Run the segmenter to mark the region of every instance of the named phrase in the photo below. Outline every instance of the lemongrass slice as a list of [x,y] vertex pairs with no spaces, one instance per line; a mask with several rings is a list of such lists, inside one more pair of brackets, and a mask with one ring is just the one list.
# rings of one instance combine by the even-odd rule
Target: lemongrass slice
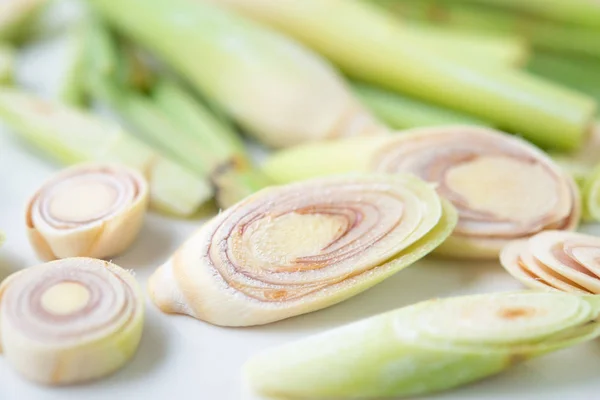
[[76,383],[104,376],[122,367],[135,353],[142,334],[144,307],[142,294],[133,276],[118,266],[105,261],[89,258],[69,258],[35,266],[16,273],[7,278],[0,287],[0,335],[3,353],[12,367],[26,378],[41,383],[55,385]]
[[519,240],[509,243],[503,250],[501,254],[501,263],[510,274],[530,288],[557,290],[568,292],[600,294],[600,238],[595,236],[572,232],[558,231],[547,231],[538,234],[526,240]]
[[156,305],[165,312],[186,314],[213,324],[225,326],[244,326],[264,324],[327,307],[363,291],[420,259],[437,246],[449,235],[456,222],[456,214],[452,207],[441,200],[430,185],[410,175],[394,175],[365,174],[361,175],[330,177],[262,190],[231,207],[206,224],[181,247],[149,280],[149,290]]
[[140,231],[148,204],[148,185],[142,175],[134,170],[114,164],[83,164],[69,168],[59,173],[47,182],[36,192],[27,205],[26,222],[29,239],[38,256],[45,260],[82,256],[98,258],[107,258],[120,254],[130,246]]
[[578,188],[573,180],[543,152],[522,139],[487,128],[470,126],[446,126],[444,127],[420,128],[402,132],[390,137],[332,141],[321,144],[306,145],[281,152],[267,161],[264,170],[275,181],[280,182],[343,171],[374,171],[382,173],[412,173],[424,180],[435,184],[440,195],[453,203],[459,213],[459,222],[452,236],[437,251],[444,255],[477,258],[496,258],[503,247],[508,241],[533,235],[543,230],[559,229],[566,230],[575,229],[581,214]]
[[254,391],[271,398],[302,399],[362,399],[413,396],[448,389],[496,374],[522,361],[595,338],[600,335],[600,325],[597,320],[600,305],[594,296],[578,296],[562,293],[518,292],[489,294],[427,301],[386,313],[265,352],[251,359],[244,367],[245,375]]

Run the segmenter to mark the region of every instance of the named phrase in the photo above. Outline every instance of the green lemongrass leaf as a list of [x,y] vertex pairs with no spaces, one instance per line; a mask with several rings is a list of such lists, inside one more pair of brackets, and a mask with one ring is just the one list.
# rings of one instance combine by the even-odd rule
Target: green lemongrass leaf
[[204,94],[217,102],[249,133],[269,146],[281,147],[338,136],[348,136],[384,130],[357,101],[343,79],[327,61],[284,36],[202,1],[172,0],[94,0],[90,3],[119,30],[140,45],[152,51],[172,67]]
[[92,115],[56,102],[48,101],[18,89],[0,88],[0,119],[10,127],[15,133],[63,164],[73,164],[86,161],[109,161],[122,163],[143,172],[150,184],[151,205],[155,208],[170,213],[183,216],[191,216],[212,194],[208,183],[177,164],[172,162],[133,137],[117,125],[98,118]]
[[427,301],[383,314],[265,352],[251,359],[243,369],[252,388],[262,395],[287,398],[317,399],[402,397],[419,395],[448,389],[496,374],[522,361],[593,339],[600,335],[600,325],[597,319],[599,311],[598,302],[591,296],[579,296],[557,293],[529,292],[488,294]]
[[418,100],[412,97],[406,96],[361,83],[355,83],[353,86],[355,92],[361,101],[381,120],[387,124],[390,128],[399,130],[427,126],[435,126],[453,124],[464,124],[485,126],[489,126],[489,123],[475,117],[459,112]]
[[332,61],[352,78],[404,93],[485,119],[505,130],[517,133],[543,147],[566,150],[580,148],[596,110],[596,103],[592,98],[520,71],[504,68],[482,68],[472,66],[466,60],[458,61],[442,57],[435,50],[409,41],[397,21],[378,8],[357,0],[293,0],[274,2],[267,0],[213,0],[226,4],[299,40]]

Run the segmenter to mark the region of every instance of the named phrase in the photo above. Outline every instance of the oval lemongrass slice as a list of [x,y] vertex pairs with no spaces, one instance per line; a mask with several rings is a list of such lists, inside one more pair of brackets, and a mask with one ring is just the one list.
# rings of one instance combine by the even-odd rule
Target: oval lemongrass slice
[[372,286],[418,260],[439,245],[450,233],[456,222],[455,210],[448,204],[443,203],[431,186],[413,176],[366,174],[324,178],[262,190],[223,212],[204,226],[193,236],[150,278],[149,289],[155,304],[165,312],[186,314],[214,324],[226,326],[244,326],[268,323],[323,308],[344,300]]
[[87,256],[97,258],[105,258],[117,255],[129,247],[140,231],[148,204],[148,186],[142,175],[131,169],[116,165],[75,165],[59,173],[42,186],[30,200],[27,207],[26,221],[29,238],[39,257],[45,260],[79,256]]
[[585,293],[600,294],[600,238],[580,233],[560,231],[547,231],[538,234],[526,240],[519,240],[509,243],[503,250],[501,254],[501,263],[508,272],[528,287],[543,289],[551,289],[577,293]]
[[412,396],[448,389],[498,373],[522,361],[598,337],[600,333],[600,325],[597,320],[600,304],[594,296],[579,296],[561,293],[518,292],[479,295],[427,301],[386,313],[265,352],[251,359],[244,367],[245,375],[254,391],[273,398],[332,399],[361,399]]
[[45,384],[69,384],[101,377],[118,369],[132,357],[138,346],[142,334],[144,307],[142,294],[133,276],[121,268],[108,262],[90,258],[70,258],[51,262],[26,269],[11,275],[0,285],[0,335],[3,352],[11,366],[28,379]]

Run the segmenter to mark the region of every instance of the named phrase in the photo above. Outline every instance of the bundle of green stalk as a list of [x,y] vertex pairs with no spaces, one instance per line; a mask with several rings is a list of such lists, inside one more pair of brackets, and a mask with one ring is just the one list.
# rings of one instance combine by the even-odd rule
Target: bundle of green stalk
[[[561,149],[578,148],[589,129],[597,104],[591,99],[521,72],[480,63],[468,66],[449,56],[436,54],[433,45],[415,39],[415,34],[402,29],[394,18],[374,7],[353,0],[268,1],[214,0],[212,1],[272,26],[324,55],[351,77],[473,115],[510,131],[514,131],[545,147]],[[154,52],[217,102],[247,129],[269,144],[290,145],[311,139],[348,135],[327,133],[332,125],[348,127],[348,118],[340,119],[340,110],[349,108],[333,106],[339,97],[330,98],[330,86],[306,77],[315,65],[326,63],[288,39],[216,7],[205,0],[149,0],[91,0],[92,4],[110,23],[131,39]],[[291,53],[311,58],[312,62],[292,62]],[[316,124],[327,129],[307,129],[307,124]],[[365,129],[353,129],[352,134],[361,133]],[[285,125],[272,124],[273,118]],[[329,123],[325,124],[323,114],[327,114]],[[354,127],[359,119],[350,118]],[[328,76],[335,73],[328,67]]]
[[218,114],[219,110],[205,104],[175,80],[154,75],[144,61],[132,47],[116,41],[109,31],[99,21],[91,20],[88,25],[87,51],[88,55],[86,82],[92,97],[107,105],[128,122],[141,138],[179,162],[197,175],[208,179],[214,188],[217,202],[221,207],[226,207],[269,184],[269,180],[253,167],[250,159],[245,152],[243,142],[229,122]]
[[[579,147],[590,128],[596,105],[593,99],[523,72],[478,62],[476,53],[459,61],[438,53],[438,49],[412,39],[396,18],[377,7],[357,0],[292,0],[286,1],[264,0],[211,0],[290,35],[328,58],[350,77],[474,115],[508,131],[517,133],[546,148],[571,149]],[[95,3],[104,4],[103,12],[111,16],[125,29],[136,23],[118,17],[114,7],[108,7],[109,0],[96,0]]]
[[[510,2],[495,2],[494,5],[511,6],[512,9],[489,7],[492,2],[481,1],[478,5],[476,1],[408,0],[363,0],[383,7],[399,17],[406,23],[415,23],[426,26],[434,26],[448,28],[458,32],[485,34],[501,34],[516,35],[531,43],[534,49],[587,56],[600,57],[600,30],[584,24],[579,24],[574,21],[567,24],[542,18],[550,16],[536,15],[523,8],[541,4],[550,9],[560,2],[554,1],[532,2],[528,1]],[[561,2],[561,7],[577,7],[577,2]],[[597,7],[586,1],[586,7],[595,8],[597,13]],[[514,8],[518,5],[524,9]]]

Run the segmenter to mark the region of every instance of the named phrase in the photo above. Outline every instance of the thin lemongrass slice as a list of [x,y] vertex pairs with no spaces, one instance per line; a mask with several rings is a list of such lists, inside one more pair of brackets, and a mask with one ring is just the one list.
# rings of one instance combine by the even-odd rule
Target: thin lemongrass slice
[[40,383],[54,385],[71,384],[98,378],[113,372],[122,367],[135,353],[142,334],[144,307],[143,297],[137,283],[132,275],[118,266],[105,261],[89,258],[68,258],[28,268],[9,276],[0,287],[0,335],[3,353],[12,367],[26,378]]
[[143,176],[134,170],[122,166],[106,164],[86,165],[73,166],[61,172],[49,180],[36,192],[27,205],[26,222],[29,239],[38,256],[47,261],[59,258],[78,257],[108,258],[120,254],[130,246],[140,231],[148,204],[148,186]]
[[252,135],[269,146],[284,147],[304,142],[336,137],[378,133],[384,130],[355,98],[339,73],[325,60],[287,37],[203,1],[174,0],[92,0],[92,4],[111,23],[141,45],[153,51],[189,80],[196,88],[217,102]]
[[73,164],[81,162],[114,162],[126,165],[143,173],[149,184],[151,206],[155,209],[180,216],[189,216],[194,214],[200,206],[212,197],[212,190],[206,180],[198,177],[186,169],[166,158],[130,135],[119,126],[80,110],[54,101],[45,100],[33,94],[17,89],[0,87],[0,120],[10,126],[15,133],[63,164]]
[[230,326],[245,326],[263,324],[328,307],[363,291],[420,259],[440,244],[450,233],[456,222],[455,210],[440,199],[431,186],[409,175],[360,174],[325,178],[265,189],[226,210],[200,229],[150,278],[149,289],[155,304],[165,312],[186,314],[217,325]]
[[353,171],[374,171],[382,173],[411,173],[436,185],[438,193],[453,203],[459,213],[459,222],[452,236],[437,251],[446,255],[477,258],[496,258],[504,245],[511,240],[530,236],[547,229],[574,229],[579,222],[580,210],[579,192],[573,180],[565,173],[544,153],[524,140],[488,128],[467,126],[447,126],[415,129],[387,137],[331,141],[323,144],[309,144],[280,152],[269,159],[263,169],[276,182],[288,182],[313,176]]
[[[528,287],[542,288],[578,293],[585,293],[600,294],[600,238],[593,236],[574,232],[556,231],[547,231],[538,234],[526,240],[521,240],[510,243],[504,248],[501,254],[501,263],[508,272]],[[540,269],[552,275],[553,279],[548,279],[540,273]]]
[[13,39],[17,38],[28,28],[28,24],[32,21],[37,14],[48,2],[47,0],[4,0],[0,2],[0,39]]
[[600,324],[597,319],[600,306],[594,296],[577,296],[563,293],[517,292],[478,295],[427,301],[386,313],[264,352],[249,360],[244,368],[245,376],[256,393],[276,398],[329,399],[369,399],[410,397],[457,387],[498,373],[525,360],[596,338],[600,335]]

